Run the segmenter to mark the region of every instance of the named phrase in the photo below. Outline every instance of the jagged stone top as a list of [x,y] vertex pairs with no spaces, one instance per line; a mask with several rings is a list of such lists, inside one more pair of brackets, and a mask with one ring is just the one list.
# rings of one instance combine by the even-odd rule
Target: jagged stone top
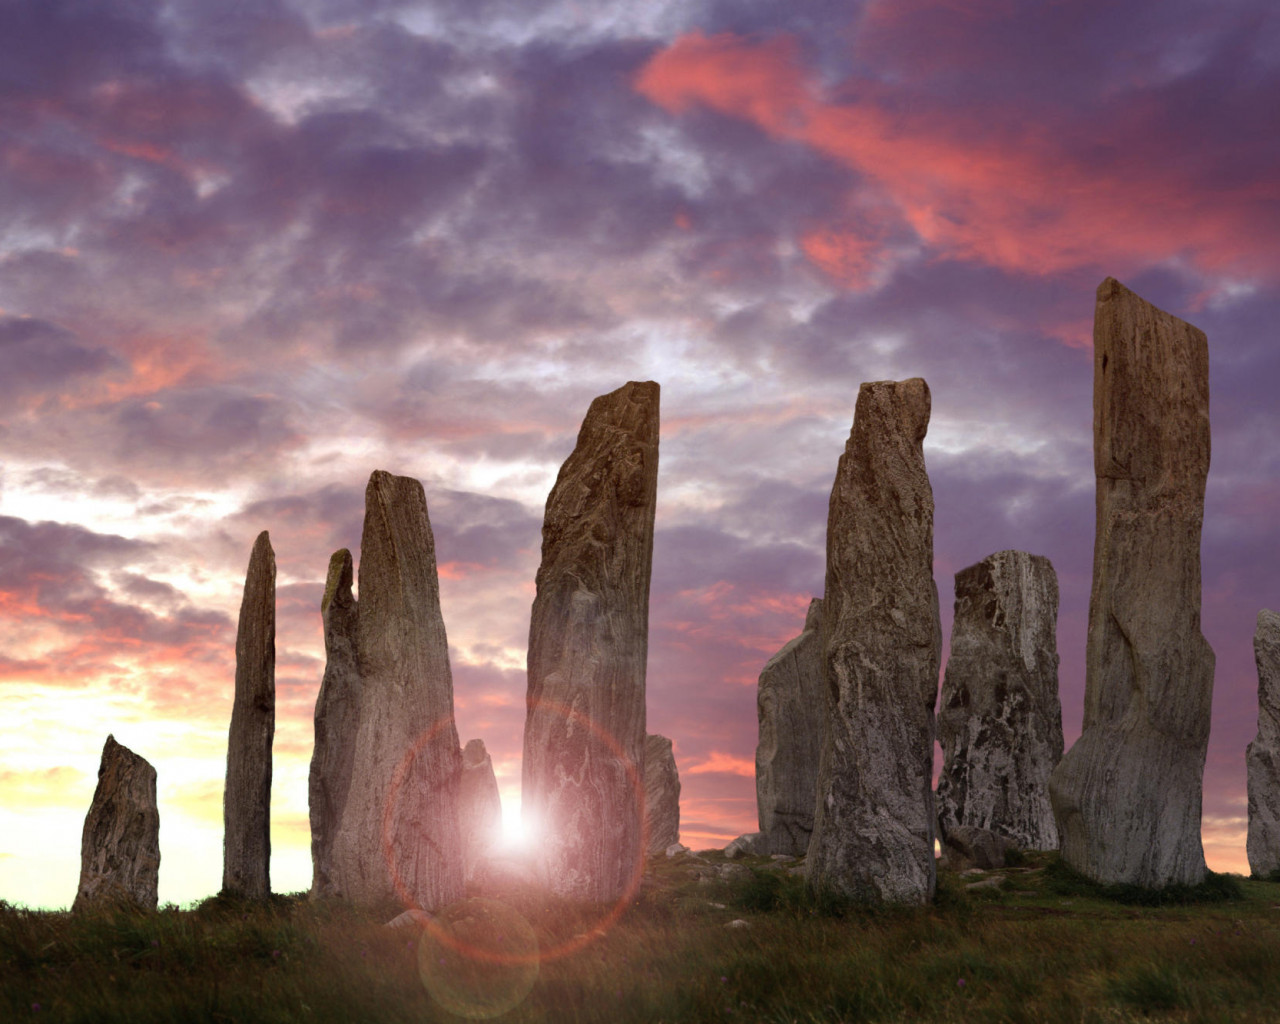
[[264,530],[257,537],[250,556],[240,611],[236,645],[237,657],[237,692],[244,686],[250,687],[253,703],[267,707],[274,706],[273,666],[274,660],[276,563],[268,532]]
[[[424,489],[419,480],[375,469],[366,487],[366,509],[358,574],[359,588],[358,650],[362,677],[389,670],[396,686],[402,686],[407,678],[398,666],[409,651],[418,659],[423,651],[448,648],[439,606],[436,554]],[[440,693],[449,706],[452,701],[452,684],[446,684]]]
[[1018,646],[1018,652],[1028,672],[1036,671],[1037,652],[1053,649],[1056,643],[1055,627],[1058,598],[1056,576],[1049,558],[1014,549],[1005,549],[955,573],[955,591],[957,599],[967,595],[988,597],[989,606],[982,609],[983,617],[989,624],[1003,625]]
[[[600,494],[600,481],[607,475],[617,475],[613,496],[620,507],[639,507],[652,503],[656,489],[660,386],[655,382],[629,382],[611,393],[596,397],[592,402],[581,426],[573,452],[563,464],[546,502],[547,518],[544,524],[544,557],[548,532],[566,528],[568,521],[583,517],[600,518],[594,506],[607,496]],[[630,472],[619,474],[617,468],[619,460],[629,464]]]
[[322,616],[328,611],[335,597],[339,597],[340,603],[350,603],[354,576],[353,559],[349,549],[344,548],[332,553],[326,579],[326,586],[321,605]]
[[[1156,506],[1165,499],[1176,502],[1197,520],[1202,516],[1204,481],[1209,467],[1210,441],[1207,338],[1203,331],[1146,301],[1110,276],[1098,286],[1094,333],[1094,366],[1095,467],[1098,478],[1127,479],[1144,485],[1131,497]],[[1199,476],[1198,492],[1188,493],[1179,481]],[[1135,415],[1136,409],[1161,409],[1161,415]]]
[[1265,716],[1275,723],[1280,724],[1280,687],[1276,669],[1280,667],[1280,613],[1263,608],[1258,613],[1253,643],[1259,671],[1258,697],[1261,722]]
[[463,750],[463,765],[464,769],[474,768],[483,766],[487,762],[491,762],[491,758],[487,751],[483,739],[476,738],[468,741]]
[[768,682],[772,677],[774,669],[786,659],[792,656],[797,648],[808,639],[811,634],[820,629],[822,598],[813,598],[810,602],[801,633],[784,644],[766,663],[759,677],[761,683]]
[[142,771],[145,775],[154,779],[156,775],[156,769],[146,759],[129,748],[115,740],[114,735],[110,733],[105,741],[100,763],[99,773],[100,777],[106,771],[108,764],[118,762]]

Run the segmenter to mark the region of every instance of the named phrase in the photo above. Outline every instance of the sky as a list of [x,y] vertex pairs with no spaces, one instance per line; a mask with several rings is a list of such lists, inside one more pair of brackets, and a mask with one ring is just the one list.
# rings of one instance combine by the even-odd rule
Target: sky
[[1280,605],[1276,526],[1280,502],[1280,347],[1280,14],[1270,0],[789,0],[219,0],[12,0],[0,5],[0,900],[67,907],[76,893],[81,829],[108,732],[156,766],[161,820],[160,901],[190,903],[219,889],[226,741],[233,690],[235,625],[252,541],[266,528],[277,555],[277,649],[271,879],[276,892],[310,886],[307,786],[314,702],[324,667],[319,606],[330,552],[359,544],[365,482],[376,468],[422,480],[435,537],[460,739],[485,739],[509,816],[518,812],[527,638],[544,503],[591,399],[634,379],[660,382],[662,427],[649,630],[648,731],[671,737],[680,773],[682,841],[703,849],[755,828],[756,677],[823,589],[827,500],[862,381],[925,377],[934,403],[924,450],[936,502],[934,569],[948,638],[956,571],[1011,547],[1050,557],[1060,579],[1060,688],[1067,745],[1080,734],[1094,519],[1091,326],[1096,285],[1110,275],[1209,335],[1212,448],[1203,537],[1203,631],[1218,656],[1202,820],[1208,866],[1247,874],[1244,748],[1256,731],[1255,615]]

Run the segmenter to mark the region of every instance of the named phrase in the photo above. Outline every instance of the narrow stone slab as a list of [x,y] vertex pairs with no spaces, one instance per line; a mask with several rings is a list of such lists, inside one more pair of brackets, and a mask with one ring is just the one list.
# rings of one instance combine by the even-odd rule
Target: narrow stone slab
[[224,867],[222,889],[224,893],[263,899],[270,893],[270,801],[275,710],[275,561],[267,530],[258,536],[251,553],[241,605],[237,635],[235,693],[229,733],[224,806]]
[[471,739],[462,751],[462,770],[459,795],[459,822],[466,856],[465,877],[468,882],[475,878],[481,862],[492,856],[502,837],[501,797],[491,759],[482,739]]
[[759,676],[757,693],[758,737],[755,759],[759,831],[765,835],[769,852],[804,857],[812,834],[819,758],[825,725],[826,699],[822,672],[821,599],[813,599],[809,606],[802,632],[769,660]]
[[852,432],[838,466],[829,506],[826,585],[821,616],[828,723],[819,766],[814,828],[806,861],[806,879],[812,889],[831,889],[862,902],[927,902],[936,890],[932,764],[941,639],[937,592],[932,573],[934,504],[921,448],[932,408],[926,381],[915,379],[864,383],[859,390]]
[[663,852],[673,844],[678,843],[680,815],[679,800],[681,786],[671,740],[661,735],[647,734],[645,744],[645,831],[648,837],[646,856],[652,856]]
[[1280,614],[1264,608],[1258,615],[1253,643],[1258,676],[1258,730],[1256,738],[1248,745],[1246,753],[1248,808],[1247,856],[1252,874],[1265,877],[1280,869]]
[[431,912],[463,897],[464,859],[457,810],[461,757],[453,713],[453,692],[439,592],[434,544],[423,487],[417,480],[375,470],[368,483],[358,578],[357,656],[361,685],[357,734],[350,786],[333,846],[330,874],[334,895],[365,905],[393,900]]
[[586,900],[615,901],[637,883],[645,852],[642,842],[648,606],[658,466],[659,386],[652,382],[632,382],[591,402],[572,454],[563,465],[547,501],[537,590],[531,616],[523,774],[523,810],[539,837],[539,869],[547,885],[558,894]]
[[357,643],[358,607],[352,593],[354,573],[352,555],[343,548],[331,557],[321,609],[326,657],[326,665],[314,712],[314,744],[309,776],[309,808],[313,867],[312,898],[327,898],[335,895],[332,874],[332,846],[345,807],[353,773],[363,687],[359,673]]
[[955,615],[938,716],[938,732],[944,758],[936,792],[939,833],[945,847],[947,834],[957,826],[989,830],[1022,849],[1053,850],[1058,848],[1058,835],[1048,791],[1049,775],[1063,755],[1056,638],[1058,591],[1056,575],[1048,558],[1006,549],[956,573]]
[[1199,884],[1206,872],[1200,834],[1203,773],[1209,730],[1215,656],[1200,631],[1200,541],[1210,442],[1207,340],[1203,332],[1146,302],[1110,277],[1098,288],[1094,335],[1094,441],[1097,484],[1097,521],[1086,662],[1086,692],[1082,734],[1051,775],[1050,790],[1065,862],[1094,881],[1158,888],[1173,884]]
[[152,764],[108,736],[103,749],[95,792],[83,826],[80,877],[72,911],[78,912],[100,907],[130,905],[146,910],[156,910],[159,863],[159,818],[156,795],[156,772]]

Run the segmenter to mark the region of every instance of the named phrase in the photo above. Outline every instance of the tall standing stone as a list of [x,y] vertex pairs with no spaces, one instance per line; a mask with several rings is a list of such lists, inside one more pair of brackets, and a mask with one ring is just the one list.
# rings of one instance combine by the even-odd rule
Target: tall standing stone
[[1048,558],[1006,549],[955,574],[955,613],[938,717],[938,737],[945,757],[936,792],[938,824],[942,838],[955,827],[971,827],[993,831],[1022,849],[1055,850],[1059,840],[1048,792],[1049,774],[1064,754],[1056,640],[1058,589],[1056,575]]
[[156,795],[156,772],[152,764],[108,736],[103,749],[95,792],[83,826],[80,877],[72,912],[107,906],[131,905],[148,910],[156,910],[159,862],[159,819]]
[[1253,644],[1258,675],[1258,733],[1246,750],[1248,811],[1247,856],[1252,874],[1265,877],[1280,869],[1280,615],[1264,608],[1258,615]]
[[346,803],[354,767],[359,709],[363,690],[358,663],[357,640],[357,604],[352,594],[353,560],[348,549],[341,549],[331,557],[321,609],[326,657],[326,666],[314,712],[314,744],[309,776],[309,806],[313,868],[312,897],[335,896],[332,874],[332,853],[334,840]]
[[1209,731],[1215,655],[1200,632],[1200,540],[1210,443],[1207,341],[1203,332],[1146,302],[1110,277],[1098,288],[1094,335],[1094,437],[1097,519],[1086,660],[1086,689],[1082,734],[1051,775],[1050,789],[1065,863],[1095,881],[1153,887],[1202,882],[1206,869],[1200,835],[1203,772]]
[[934,504],[921,448],[932,408],[926,381],[917,379],[864,383],[859,390],[852,432],[838,466],[829,506],[826,583],[821,616],[828,724],[820,758],[814,828],[806,862],[806,878],[811,888],[830,889],[862,902],[924,903],[936,888],[932,762],[941,637],[937,592],[932,573]]
[[476,876],[480,863],[492,853],[502,837],[501,797],[490,756],[482,739],[471,739],[462,751],[462,772],[460,780],[459,820],[463,843],[466,853],[465,876],[468,882]]
[[270,798],[272,771],[272,745],[275,721],[275,561],[267,530],[262,532],[253,546],[246,577],[237,631],[235,691],[229,733],[224,805],[224,867],[222,889],[225,893],[263,899],[270,893]]
[[645,744],[644,774],[646,853],[647,857],[662,852],[679,841],[679,823],[680,819],[679,800],[681,786],[671,740],[661,735],[647,734]]
[[329,877],[333,895],[359,903],[407,902],[431,913],[463,896],[464,859],[457,810],[461,757],[453,715],[453,694],[446,635],[440,607],[435,549],[423,487],[417,480],[375,470],[368,483],[358,578],[359,594],[355,632],[360,691],[351,778],[332,848]]
[[642,843],[648,606],[658,466],[659,386],[652,382],[632,382],[591,402],[574,447],[547,500],[537,590],[531,617],[523,765],[523,810],[539,836],[539,869],[546,883],[559,895],[613,902],[637,883],[645,852]]
[[783,647],[767,662],[759,676],[757,693],[758,743],[755,756],[757,805],[759,828],[769,853],[805,857],[813,829],[818,766],[826,713],[826,700],[822,671],[821,599],[813,599],[809,606],[802,632]]

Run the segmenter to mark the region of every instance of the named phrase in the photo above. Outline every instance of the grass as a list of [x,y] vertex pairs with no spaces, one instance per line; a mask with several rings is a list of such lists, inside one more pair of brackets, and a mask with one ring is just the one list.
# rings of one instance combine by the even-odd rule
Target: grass
[[[929,907],[867,909],[807,893],[801,880],[763,858],[742,858],[748,870],[730,881],[717,876],[723,855],[710,851],[700,859],[655,860],[638,897],[614,927],[594,937],[600,910],[526,894],[496,916],[453,914],[451,926],[493,942],[516,930],[502,914],[512,911],[543,949],[582,947],[542,963],[463,963],[437,940],[383,927],[396,908],[364,911],[281,896],[261,904],[215,898],[187,909],[71,916],[0,905],[0,1021],[130,1022],[321,1022],[404,1024],[463,1019],[447,1010],[507,1012],[495,1019],[517,1022],[644,1022],[762,1022],[766,1024],[873,1021],[1108,1022],[1112,1021],[1259,1022],[1280,1020],[1280,884],[1218,875],[1196,890],[1148,894],[1101,889],[1066,871],[1053,855],[1026,854],[1022,866],[979,875],[940,874],[938,900]],[[971,890],[966,886],[995,876],[1003,886]]]

